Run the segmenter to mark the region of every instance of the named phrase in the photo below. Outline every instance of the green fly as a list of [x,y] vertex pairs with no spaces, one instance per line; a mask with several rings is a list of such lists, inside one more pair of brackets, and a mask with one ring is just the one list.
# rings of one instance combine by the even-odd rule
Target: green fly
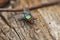
[[31,13],[25,10],[24,11],[24,12],[18,15],[15,15],[14,18],[19,20],[19,21],[23,20],[29,23],[33,24],[34,23],[34,19],[35,19],[31,14]]

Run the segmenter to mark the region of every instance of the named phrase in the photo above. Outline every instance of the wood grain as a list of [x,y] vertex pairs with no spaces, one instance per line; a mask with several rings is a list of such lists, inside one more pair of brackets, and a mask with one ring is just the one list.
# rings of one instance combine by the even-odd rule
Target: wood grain
[[[9,19],[10,15],[12,18],[12,16],[21,14],[23,12],[0,12],[1,13],[0,18],[0,40],[59,40],[60,38],[60,17],[59,19],[60,15],[60,10],[59,12],[60,8],[60,5],[53,5],[55,6],[46,7],[34,10],[28,12],[32,12],[30,13],[36,18],[37,18],[35,22],[37,24],[32,25],[22,21],[19,21],[15,18],[13,18]],[[14,6],[15,9],[26,8],[24,7],[29,7],[41,4],[46,3],[48,3],[52,1],[52,0],[16,0]],[[54,1],[56,0],[53,0]],[[18,4],[19,4],[19,5],[18,6]],[[8,6],[8,8],[9,8],[9,7]]]

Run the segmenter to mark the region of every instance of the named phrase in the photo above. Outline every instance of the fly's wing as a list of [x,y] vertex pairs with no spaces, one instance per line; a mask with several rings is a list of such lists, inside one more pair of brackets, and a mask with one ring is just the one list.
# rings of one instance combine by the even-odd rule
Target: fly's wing
[[20,15],[15,15],[14,18],[17,19],[23,19],[24,17],[24,15],[22,14],[18,14]]
[[18,14],[20,15],[15,15],[14,18],[18,20],[20,20],[24,19],[24,14]]
[[19,14],[12,16],[8,17],[9,20],[13,18],[17,19],[16,20],[20,19],[18,20],[24,19],[24,14]]

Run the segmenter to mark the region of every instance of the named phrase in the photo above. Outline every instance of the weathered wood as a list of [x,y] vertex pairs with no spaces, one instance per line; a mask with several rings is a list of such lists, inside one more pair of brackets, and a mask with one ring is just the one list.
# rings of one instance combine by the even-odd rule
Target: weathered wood
[[40,9],[38,10],[40,13],[44,18],[46,22],[49,26],[50,31],[51,35],[52,35],[57,39],[55,40],[59,40],[60,38],[59,39],[60,33],[59,35],[60,25],[60,14],[59,9],[60,11],[60,6],[56,5],[55,6],[46,8]]
[[[38,19],[34,22],[37,24],[32,25],[22,21],[19,21],[14,18],[9,19],[8,17],[15,15],[18,15],[22,13],[23,12],[1,12],[0,19],[0,40],[59,40],[60,38],[59,39],[60,35],[60,32],[59,34],[60,28],[59,29],[60,25],[60,18],[59,20],[60,15],[60,11],[58,10],[60,10],[60,6],[59,5],[55,5],[53,6],[47,7],[34,10],[30,11],[32,15],[36,18]],[[51,2],[52,0],[16,0],[16,4],[13,5],[15,9],[21,9],[21,8],[35,6],[36,4],[36,6],[40,4],[47,3]],[[8,8],[10,8],[9,6]],[[54,1],[56,0],[53,0]],[[2,15],[2,16],[1,17],[1,15]],[[3,19],[3,17],[4,17],[4,18]]]

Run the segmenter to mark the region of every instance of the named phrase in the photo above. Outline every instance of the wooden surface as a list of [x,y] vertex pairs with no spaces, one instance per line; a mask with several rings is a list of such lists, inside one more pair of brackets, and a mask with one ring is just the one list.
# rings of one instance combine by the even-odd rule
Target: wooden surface
[[[30,11],[32,15],[36,18],[37,18],[36,23],[35,25],[32,25],[25,22],[16,20],[15,18],[9,19],[8,18],[9,16],[18,15],[16,14],[21,14],[21,12],[0,12],[2,15],[0,18],[0,40],[60,40],[60,5],[55,5],[53,6],[41,8],[34,10]],[[56,1],[54,0],[18,0],[14,1],[17,2],[13,5],[12,6],[14,6],[15,9],[18,9],[26,7],[36,6],[40,4],[52,2],[50,1]],[[11,5],[10,6],[7,8],[11,8]],[[2,16],[3,16],[3,17],[2,18]],[[6,23],[6,21],[7,21],[7,22]]]

